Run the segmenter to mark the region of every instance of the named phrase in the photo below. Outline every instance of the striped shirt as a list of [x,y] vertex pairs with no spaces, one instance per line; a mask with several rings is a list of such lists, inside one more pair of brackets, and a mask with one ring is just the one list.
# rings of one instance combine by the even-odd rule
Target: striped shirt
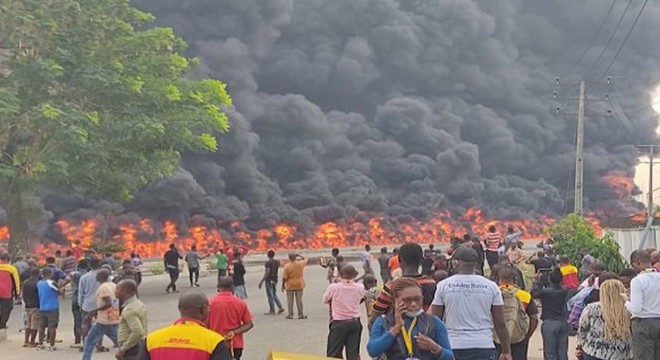
[[502,236],[497,232],[493,232],[495,233],[488,233],[486,240],[486,250],[489,251],[493,252],[497,252],[499,248],[502,241]]

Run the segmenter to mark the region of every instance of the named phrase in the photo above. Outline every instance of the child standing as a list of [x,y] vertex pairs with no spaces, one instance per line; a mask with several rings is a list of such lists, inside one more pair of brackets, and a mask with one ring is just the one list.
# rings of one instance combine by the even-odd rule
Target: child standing
[[373,310],[373,306],[380,292],[381,288],[377,286],[377,281],[376,277],[372,274],[366,274],[363,279],[363,283],[365,290],[365,295],[363,299],[366,308],[367,318],[371,317]]
[[56,335],[56,331],[59,321],[59,301],[58,296],[62,293],[52,279],[54,273],[48,266],[42,270],[42,277],[44,278],[37,283],[39,302],[40,332],[39,330],[39,347],[44,349],[44,339],[47,329],[47,339],[49,344],[48,351],[52,351],[56,350],[55,343]]

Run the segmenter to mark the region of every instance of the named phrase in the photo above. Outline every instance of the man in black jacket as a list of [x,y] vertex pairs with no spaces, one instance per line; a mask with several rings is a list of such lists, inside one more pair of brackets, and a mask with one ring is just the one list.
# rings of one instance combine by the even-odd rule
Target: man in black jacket
[[178,260],[183,258],[182,257],[179,252],[176,248],[175,244],[171,244],[169,249],[164,255],[164,266],[170,277],[170,282],[166,288],[166,292],[170,294],[170,289],[175,293],[179,292],[176,288],[176,282],[179,276],[179,267]]

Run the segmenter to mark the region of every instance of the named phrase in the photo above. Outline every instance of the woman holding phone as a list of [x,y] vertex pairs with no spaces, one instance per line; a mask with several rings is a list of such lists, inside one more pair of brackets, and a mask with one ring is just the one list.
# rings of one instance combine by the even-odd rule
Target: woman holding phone
[[425,313],[422,308],[423,297],[421,288],[412,278],[399,278],[393,282],[391,289],[394,299],[394,311],[381,316],[375,320],[367,346],[368,354],[374,358],[385,355],[388,360],[453,360],[453,355],[444,323],[436,316]]

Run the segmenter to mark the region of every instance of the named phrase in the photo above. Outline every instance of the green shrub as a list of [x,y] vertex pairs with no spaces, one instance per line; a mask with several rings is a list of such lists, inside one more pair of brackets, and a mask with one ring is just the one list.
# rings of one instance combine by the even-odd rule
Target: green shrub
[[125,251],[125,247],[123,243],[119,241],[105,241],[97,240],[92,244],[91,249],[98,253],[105,255],[106,253],[115,254],[121,254]]
[[159,264],[158,265],[154,265],[150,268],[153,275],[160,275],[164,273],[165,271],[164,266]]
[[589,222],[579,215],[571,214],[556,224],[547,229],[548,234],[554,239],[554,250],[557,255],[564,255],[568,256],[571,262],[577,266],[581,264],[582,257],[580,252],[584,248],[588,248],[591,254],[606,266],[608,270],[617,273],[628,265],[620,253],[620,247],[614,239],[612,233],[607,232],[601,237],[598,236],[594,228]]

